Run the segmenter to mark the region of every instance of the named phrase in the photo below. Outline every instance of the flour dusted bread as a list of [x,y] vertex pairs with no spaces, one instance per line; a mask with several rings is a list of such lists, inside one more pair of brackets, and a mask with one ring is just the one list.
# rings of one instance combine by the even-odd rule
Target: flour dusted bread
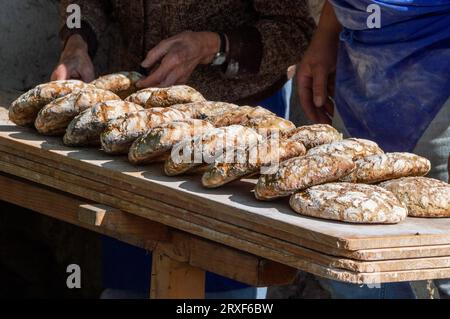
[[365,157],[356,161],[356,167],[354,171],[341,179],[342,182],[367,183],[369,184],[402,177],[413,176],[422,176],[427,174],[431,167],[429,160],[423,157],[409,153],[388,153],[384,154],[379,154]]
[[302,143],[295,141],[282,140],[275,143],[268,142],[259,144],[246,149],[241,156],[243,157],[238,160],[239,150],[233,150],[236,154],[235,159],[231,162],[225,162],[220,159],[216,160],[214,164],[207,169],[202,178],[202,185],[208,188],[216,188],[228,183],[256,173],[263,168],[269,170],[277,169],[280,162],[284,161],[290,158],[297,157],[305,154],[306,150]]
[[275,114],[266,109],[262,107],[241,106],[239,108],[208,119],[215,127],[223,127],[233,125],[244,125],[248,124],[250,120],[260,118],[266,116],[275,116]]
[[218,158],[227,154],[233,154],[232,150],[238,148],[245,150],[246,148],[261,142],[262,138],[257,132],[250,128],[239,125],[234,125],[221,128],[216,128],[205,133],[183,141],[175,145],[172,150],[171,155],[164,165],[164,170],[167,175],[172,176],[183,174],[206,164],[212,164]]
[[316,147],[309,150],[307,154],[309,155],[330,154],[340,153],[351,157],[355,160],[365,157],[377,154],[383,154],[383,151],[375,142],[364,139],[351,138],[340,141],[333,142],[329,144],[324,144]]
[[138,91],[128,96],[125,100],[125,101],[134,103],[143,106],[141,107],[146,107],[146,103],[147,101],[150,97],[152,93],[160,89],[156,88],[147,88]]
[[104,130],[106,128],[109,121],[130,113],[136,112],[144,109],[142,107],[136,104],[119,100],[117,101],[112,101],[102,102],[97,104],[91,108],[86,110],[72,120],[67,129],[63,140],[66,145],[75,146],[100,145],[100,135]]
[[394,224],[403,221],[407,215],[407,209],[392,193],[380,187],[372,185],[345,183],[330,183],[312,187],[291,196],[290,203],[293,210],[302,215],[353,223],[376,224]]
[[330,182],[337,181],[344,176],[348,174],[355,168],[355,164],[350,157],[338,153],[332,154],[308,155],[290,159],[281,163],[277,172],[273,174],[262,175],[259,179],[255,189],[255,197],[260,200],[268,200],[288,196],[297,191],[305,189],[312,186]]
[[95,87],[78,80],[66,80],[64,81],[55,81],[39,85],[22,95],[12,103],[9,109],[9,119],[16,124],[22,126],[29,126],[33,125],[39,111],[46,105],[55,99],[65,96],[73,92],[77,92],[84,89]]
[[267,115],[262,117],[250,119],[244,126],[250,127],[256,130],[261,134],[267,136],[271,134],[276,133],[280,136],[295,129],[295,125],[290,121],[275,115]]
[[207,118],[219,116],[226,113],[239,108],[239,106],[234,104],[222,102],[206,101],[199,102],[195,102],[184,104],[171,105],[171,108],[173,108],[184,111],[189,111],[192,115],[193,118],[200,119],[207,119]]
[[110,154],[127,154],[131,145],[138,137],[143,135],[145,132],[162,124],[180,120],[190,119],[190,113],[183,112],[172,108],[151,108],[133,113],[128,114],[120,118],[110,121],[110,122],[105,130],[101,135],[101,140],[102,150]]
[[102,76],[90,83],[98,88],[111,91],[119,96],[123,99],[127,97],[131,94],[137,92],[136,83],[144,77],[138,72],[120,72],[118,73],[110,74]]
[[141,164],[150,163],[155,161],[159,161],[165,157],[168,157],[173,146],[177,143],[185,139],[188,139],[214,129],[214,127],[207,121],[196,119],[187,119],[189,120],[176,121],[169,123],[163,124],[155,128],[148,131],[142,136],[135,140],[130,148],[128,156],[130,162],[134,164]]
[[405,177],[398,179],[392,180],[381,183],[380,186],[392,192],[401,202],[405,204],[408,209],[408,215],[415,217],[450,217],[450,185],[442,181],[430,178],[422,177]]
[[312,125],[302,126],[289,131],[285,136],[287,139],[298,141],[303,143],[307,149],[311,149],[320,145],[327,144],[338,141],[342,140],[342,134],[337,131],[336,129],[329,125],[325,124],[316,124]]
[[63,135],[65,132],[67,127],[74,117],[82,112],[98,103],[113,100],[120,100],[119,96],[107,90],[93,88],[74,93],[72,93],[64,97],[59,98],[53,101],[40,110],[35,121],[35,126],[39,133],[46,135]]
[[177,85],[172,87],[164,88],[160,88],[150,91],[149,99],[147,99],[145,107],[147,108],[158,107],[168,107],[177,104],[184,104],[193,102],[197,102],[206,101],[206,99],[197,91],[191,87],[184,85]]

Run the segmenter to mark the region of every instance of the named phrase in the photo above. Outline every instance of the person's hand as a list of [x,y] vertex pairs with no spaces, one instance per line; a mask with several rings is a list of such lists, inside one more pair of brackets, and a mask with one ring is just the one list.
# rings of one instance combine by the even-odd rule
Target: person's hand
[[140,66],[148,69],[154,67],[160,61],[160,65],[147,78],[143,79],[137,83],[138,88],[153,87],[166,87],[177,84],[184,84],[187,82],[195,68],[200,64],[210,64],[220,48],[220,38],[218,34],[211,32],[195,32],[187,31],[162,41],[158,45],[148,52],[147,56]]
[[88,46],[81,36],[76,34],[71,36],[68,40],[60,58],[58,65],[53,72],[51,76],[52,81],[58,80],[77,79],[83,80],[85,82],[90,82],[94,80],[95,76],[94,67],[88,52]]
[[316,123],[331,124],[334,108],[333,102],[328,97],[334,95],[334,80],[336,67],[338,43],[333,35],[318,31],[314,36],[311,43],[297,69],[296,81],[298,93],[301,105],[308,119]]

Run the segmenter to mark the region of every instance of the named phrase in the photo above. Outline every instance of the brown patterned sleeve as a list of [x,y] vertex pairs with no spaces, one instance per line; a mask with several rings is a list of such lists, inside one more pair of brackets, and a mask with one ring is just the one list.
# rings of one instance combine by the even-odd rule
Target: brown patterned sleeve
[[251,26],[245,26],[227,33],[229,40],[229,59],[239,62],[239,76],[247,74],[269,75],[276,73],[280,78],[280,70],[286,70],[289,66],[294,64],[300,59],[308,44],[314,28],[314,22],[309,12],[307,0],[253,0],[253,6],[260,18]]
[[[90,0],[62,0],[60,5],[61,23],[60,38],[64,47],[68,39],[72,35],[77,34],[81,35],[88,45],[89,53],[92,58],[95,54],[97,49],[97,37],[105,31],[107,27],[109,14],[111,10],[111,4],[109,0],[98,0],[94,1]],[[67,8],[71,4],[76,4],[80,6],[81,10],[81,28],[77,29],[69,29],[66,24],[69,13],[66,12]]]

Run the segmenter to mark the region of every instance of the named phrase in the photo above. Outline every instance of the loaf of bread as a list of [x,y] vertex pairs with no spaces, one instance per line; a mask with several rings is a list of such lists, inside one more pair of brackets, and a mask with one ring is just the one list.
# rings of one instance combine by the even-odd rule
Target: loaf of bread
[[168,107],[177,104],[184,104],[194,102],[201,102],[206,100],[200,93],[191,87],[184,85],[179,85],[170,87],[166,88],[160,88],[150,91],[150,95],[146,102],[145,108],[160,107]]
[[290,201],[290,205],[294,211],[302,215],[346,222],[353,223],[376,224],[394,224],[403,221],[407,215],[407,209],[392,193],[378,186],[362,184],[342,183],[330,183],[312,187],[291,196]]
[[86,110],[72,120],[67,129],[63,140],[66,145],[77,146],[100,145],[100,135],[104,130],[106,128],[109,121],[125,115],[126,114],[143,110],[142,106],[132,103],[119,100],[121,101],[112,101],[102,102],[97,104],[91,108]]
[[309,150],[307,154],[309,155],[332,154],[340,153],[351,157],[355,160],[369,156],[379,154],[383,154],[383,151],[375,142],[364,139],[351,138],[340,141],[333,142],[329,144],[324,144],[316,147]]
[[134,164],[144,164],[167,159],[173,146],[184,139],[189,139],[197,135],[200,135],[215,128],[209,123],[209,122],[197,119],[187,119],[189,120],[176,121],[169,123],[163,124],[155,128],[148,131],[142,136],[135,140],[130,148],[128,156],[130,162]]
[[290,121],[275,115],[269,115],[258,118],[254,118],[249,120],[245,125],[245,126],[253,128],[257,131],[262,135],[269,136],[274,133],[279,134],[279,138],[280,137],[296,128],[294,124]]
[[336,129],[329,125],[325,124],[313,124],[315,125],[302,126],[288,132],[285,137],[293,140],[302,142],[308,150],[317,146],[334,142],[342,140],[342,134],[337,131]]
[[379,154],[365,157],[356,161],[356,167],[354,171],[340,180],[343,182],[364,183],[370,184],[393,179],[410,176],[423,176],[427,174],[431,167],[429,160],[417,155],[409,153],[388,153],[384,154]]
[[152,93],[158,90],[158,88],[147,88],[136,92],[128,96],[125,100],[126,101],[134,103],[143,106],[141,107],[146,107],[146,103],[147,101],[150,97]]
[[206,164],[213,164],[217,158],[231,154],[233,149],[239,148],[244,149],[262,141],[261,137],[257,132],[250,128],[239,125],[234,125],[221,128],[216,128],[205,133],[183,141],[175,145],[172,150],[171,155],[165,164],[164,168],[166,175],[173,176],[183,174]]
[[96,87],[77,80],[68,80],[64,81],[55,81],[39,85],[32,89],[22,95],[12,103],[9,109],[9,119],[16,124],[22,126],[32,126],[39,111],[47,104],[56,99],[67,95],[73,92],[77,92],[81,90]]
[[246,125],[250,120],[270,115],[274,116],[275,114],[266,109],[261,107],[242,106],[237,109],[224,113],[220,115],[207,118],[215,127],[224,127],[232,125]]
[[255,174],[264,167],[269,170],[273,169],[277,170],[279,163],[288,159],[306,154],[306,150],[302,143],[296,141],[282,140],[278,140],[271,143],[270,141],[247,148],[243,155],[239,154],[240,150],[233,150],[236,154],[235,159],[229,162],[225,162],[218,158],[214,164],[209,167],[202,177],[202,185],[208,188],[215,188],[236,180]]
[[234,104],[222,102],[202,101],[204,102],[195,102],[191,103],[183,104],[172,105],[171,108],[173,108],[184,111],[188,111],[192,114],[192,118],[201,119],[206,119],[211,117],[215,117],[239,108],[239,106]]
[[120,97],[110,91],[95,88],[81,91],[76,93],[72,93],[64,97],[59,98],[53,101],[40,110],[35,121],[35,126],[39,133],[46,135],[63,135],[65,132],[67,127],[75,116],[98,103],[113,100],[120,100]]
[[276,198],[288,196],[297,191],[305,189],[312,186],[330,182],[337,181],[344,176],[348,174],[355,168],[355,164],[350,157],[338,153],[334,154],[308,155],[290,159],[281,163],[278,171],[274,174],[261,175],[256,186],[255,193],[256,198],[260,200],[271,200]]
[[450,185],[442,181],[430,178],[422,177],[405,177],[398,179],[392,180],[381,183],[380,186],[390,191],[407,207],[409,216],[418,217],[450,217]]
[[149,130],[165,123],[169,123],[175,121],[190,119],[190,113],[183,112],[172,108],[156,108],[156,107],[128,114],[120,118],[110,121],[107,127],[101,135],[101,140],[102,150],[110,154],[128,154],[131,144],[139,137]]
[[121,98],[124,99],[137,91],[136,84],[139,80],[143,78],[141,74],[137,72],[120,72],[118,73],[110,74],[102,76],[90,83],[96,87],[101,89],[108,90],[116,94]]

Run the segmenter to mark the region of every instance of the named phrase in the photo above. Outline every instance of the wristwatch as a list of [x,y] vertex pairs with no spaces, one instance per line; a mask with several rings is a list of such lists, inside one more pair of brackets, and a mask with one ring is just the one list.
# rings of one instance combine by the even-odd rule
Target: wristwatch
[[227,46],[227,39],[225,34],[221,33],[219,33],[220,41],[220,47],[219,52],[215,55],[213,60],[211,64],[213,66],[220,66],[224,64],[227,60],[227,54],[226,50]]

